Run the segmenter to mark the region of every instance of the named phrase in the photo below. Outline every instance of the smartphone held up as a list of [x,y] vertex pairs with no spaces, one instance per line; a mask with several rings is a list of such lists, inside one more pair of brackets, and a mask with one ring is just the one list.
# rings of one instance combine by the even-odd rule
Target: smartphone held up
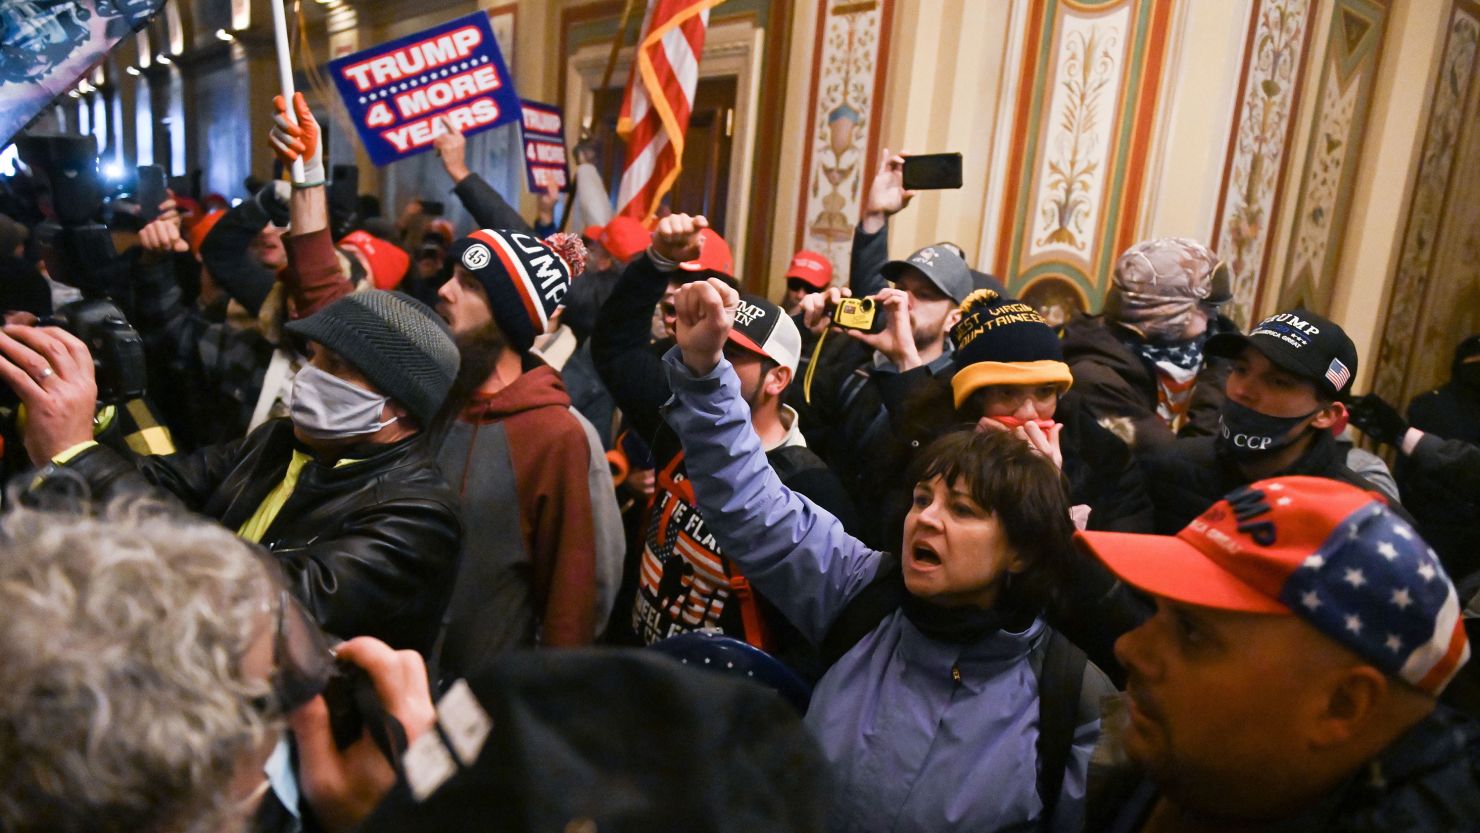
[[962,153],[957,152],[903,156],[902,185],[906,190],[933,190],[961,188],[963,183],[962,172]]

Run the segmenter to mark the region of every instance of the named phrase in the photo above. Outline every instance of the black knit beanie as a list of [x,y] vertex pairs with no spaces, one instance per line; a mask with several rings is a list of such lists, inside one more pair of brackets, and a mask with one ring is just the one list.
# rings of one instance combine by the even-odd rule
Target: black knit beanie
[[285,325],[287,331],[321,344],[334,351],[369,380],[381,392],[406,407],[424,427],[438,411],[450,389],[459,367],[459,352],[445,323],[426,305],[407,296],[383,290],[369,290],[348,295],[312,315]]
[[978,290],[971,293],[960,306],[961,318],[951,331],[956,372],[952,380],[955,403],[959,408],[976,389],[992,385],[1019,385],[1060,384],[1065,390],[1072,385],[1072,374],[1063,360],[1059,337],[1035,309],[1017,300],[1004,298],[990,290]]

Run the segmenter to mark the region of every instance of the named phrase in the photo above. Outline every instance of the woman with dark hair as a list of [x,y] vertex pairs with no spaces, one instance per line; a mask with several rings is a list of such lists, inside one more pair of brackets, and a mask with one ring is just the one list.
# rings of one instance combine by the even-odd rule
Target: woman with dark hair
[[[860,635],[818,682],[806,718],[833,767],[836,786],[830,827],[838,831],[1077,830],[1081,824],[1088,758],[1100,726],[1094,708],[1077,710],[1060,770],[1039,778],[1047,756],[1038,737],[1050,714],[1039,695],[1046,673],[1045,646],[1058,641],[1041,615],[1070,574],[1072,529],[1064,480],[1053,462],[1006,433],[959,432],[937,439],[917,459],[911,508],[904,520],[899,559],[852,538],[835,518],[784,487],[767,464],[723,349],[736,313],[738,295],[720,282],[687,284],[677,295],[678,346],[665,357],[674,396],[665,416],[684,444],[693,491],[705,524],[753,586],[779,607],[804,634],[820,645],[868,589],[896,579],[902,585],[901,602]],[[1110,688],[1094,665],[1082,665],[1074,696],[1082,702]]]

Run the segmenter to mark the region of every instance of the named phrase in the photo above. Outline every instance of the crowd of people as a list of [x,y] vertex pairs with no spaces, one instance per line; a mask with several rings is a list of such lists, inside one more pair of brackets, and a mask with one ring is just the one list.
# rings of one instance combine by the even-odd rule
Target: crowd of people
[[[110,256],[82,268],[54,227],[69,192],[43,165],[22,172],[0,194],[0,372],[6,489],[0,523],[0,770],[0,831],[794,830],[799,831],[1480,831],[1480,673],[1467,666],[1480,582],[1480,334],[1458,343],[1449,383],[1400,409],[1354,388],[1362,358],[1339,323],[1308,309],[1281,310],[1244,330],[1219,311],[1231,297],[1229,268],[1204,243],[1179,237],[1141,241],[1116,258],[1103,311],[1053,326],[951,242],[891,252],[887,225],[914,198],[889,150],[867,187],[844,285],[820,253],[795,252],[779,300],[741,291],[770,277],[740,274],[726,239],[704,217],[668,212],[647,226],[585,195],[578,234],[557,231],[561,194],[549,189],[532,224],[467,164],[465,139],[448,123],[434,144],[448,180],[389,219],[373,199],[331,200],[317,123],[301,98],[278,100],[266,140],[298,180],[262,183],[239,205],[174,193],[156,207],[119,195],[105,209]],[[433,199],[450,188],[477,226],[456,230]]]

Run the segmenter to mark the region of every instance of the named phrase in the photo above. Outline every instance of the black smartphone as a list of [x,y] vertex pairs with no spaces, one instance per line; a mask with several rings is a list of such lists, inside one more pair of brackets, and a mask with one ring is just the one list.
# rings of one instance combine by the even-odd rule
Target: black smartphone
[[331,230],[336,240],[341,238],[352,231],[358,221],[357,213],[358,203],[358,168],[353,165],[333,165],[328,189],[328,203],[331,222]]
[[20,159],[46,182],[49,190],[49,203],[42,208],[52,212],[62,226],[74,226],[89,223],[95,217],[103,202],[104,192],[98,172],[97,141],[92,135],[79,136],[58,134],[22,134],[15,141]]
[[137,167],[137,197],[140,207],[140,220],[146,224],[158,218],[160,212],[158,206],[168,198],[164,168],[158,165],[142,165]]
[[192,179],[188,176],[171,176],[168,180],[169,189],[177,196],[187,196],[198,199],[197,193],[192,186]]
[[903,186],[906,190],[925,190],[954,189],[962,187],[962,154],[957,152],[908,156],[904,157],[902,174]]
[[420,200],[423,213],[428,216],[438,217],[443,215],[445,209],[443,203],[438,201],[424,200]]

